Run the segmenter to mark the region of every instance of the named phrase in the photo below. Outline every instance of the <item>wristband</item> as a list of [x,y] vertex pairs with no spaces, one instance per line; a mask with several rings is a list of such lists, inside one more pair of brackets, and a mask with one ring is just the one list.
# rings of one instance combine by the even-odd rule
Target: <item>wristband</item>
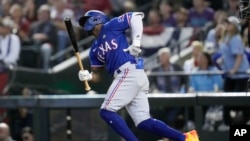
[[141,41],[142,40],[136,39],[133,40],[133,45],[137,47],[140,47]]

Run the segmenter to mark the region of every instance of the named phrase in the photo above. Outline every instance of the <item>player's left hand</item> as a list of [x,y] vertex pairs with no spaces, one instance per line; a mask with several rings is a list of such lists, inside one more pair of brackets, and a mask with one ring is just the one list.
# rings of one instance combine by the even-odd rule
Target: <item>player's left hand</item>
[[82,81],[90,81],[92,78],[92,73],[91,73],[87,70],[80,70],[78,73],[79,80]]
[[133,56],[138,56],[141,51],[140,47],[132,45],[131,45],[127,48],[122,50],[125,52],[129,51],[129,53]]

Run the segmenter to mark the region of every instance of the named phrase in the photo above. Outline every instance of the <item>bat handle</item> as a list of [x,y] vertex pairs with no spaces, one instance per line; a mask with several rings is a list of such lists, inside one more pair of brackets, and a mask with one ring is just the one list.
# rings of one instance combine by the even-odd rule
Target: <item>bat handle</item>
[[[91,90],[91,86],[90,88],[88,81],[86,79],[84,82],[85,89],[86,91],[90,91]],[[83,70],[82,68],[81,70]]]
[[89,84],[87,80],[84,81],[85,89],[86,91],[90,91],[91,90],[91,86],[90,88]]
[[[79,52],[74,53],[76,54],[77,59],[80,69],[80,70],[84,70],[84,68],[81,61]],[[91,86],[90,88],[89,84],[87,80],[84,81],[85,90],[87,91],[91,90]]]

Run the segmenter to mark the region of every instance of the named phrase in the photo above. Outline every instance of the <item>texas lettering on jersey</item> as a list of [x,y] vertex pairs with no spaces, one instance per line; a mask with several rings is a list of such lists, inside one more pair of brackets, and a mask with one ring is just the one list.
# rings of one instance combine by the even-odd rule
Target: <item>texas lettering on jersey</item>
[[106,53],[112,50],[114,50],[118,48],[118,45],[115,39],[110,40],[112,41],[106,41],[98,47],[99,49],[97,52],[98,60],[102,62],[105,62],[105,57]]

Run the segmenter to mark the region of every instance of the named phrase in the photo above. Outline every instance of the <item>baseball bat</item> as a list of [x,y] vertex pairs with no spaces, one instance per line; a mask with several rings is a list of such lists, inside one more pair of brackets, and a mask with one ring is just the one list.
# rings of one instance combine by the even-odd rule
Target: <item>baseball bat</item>
[[[66,26],[68,34],[72,44],[73,49],[75,53],[75,55],[77,59],[80,69],[80,70],[84,70],[84,69],[80,56],[77,43],[76,40],[76,39],[73,27],[71,21],[72,20],[68,17],[65,17],[64,20],[64,22]],[[91,89],[87,80],[85,81],[84,82],[85,90],[87,91],[91,90]]]

